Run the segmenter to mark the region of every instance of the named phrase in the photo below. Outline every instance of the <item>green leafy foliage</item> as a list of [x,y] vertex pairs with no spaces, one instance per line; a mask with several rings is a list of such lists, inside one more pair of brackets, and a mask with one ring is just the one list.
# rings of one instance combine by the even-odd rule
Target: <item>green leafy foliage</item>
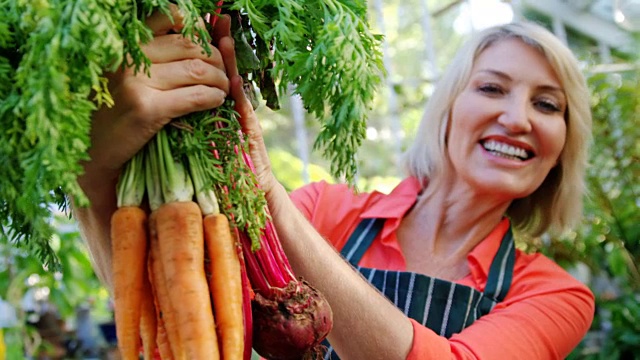
[[240,124],[237,120],[237,113],[233,110],[234,102],[229,100],[212,112],[201,112],[189,115],[171,123],[168,133],[171,138],[171,146],[174,157],[181,160],[191,168],[191,176],[194,181],[196,193],[213,189],[220,211],[227,216],[234,227],[244,229],[257,247],[267,219],[264,209],[267,205],[264,193],[260,188],[255,175],[243,157],[248,153],[248,146],[241,134]]
[[90,114],[96,107],[90,95],[98,102],[109,101],[109,96],[104,90],[103,70],[117,64],[122,55],[122,44],[116,31],[110,5],[106,2],[84,1],[5,1],[0,7],[0,17],[4,26],[0,28],[1,83],[0,125],[4,129],[0,135],[0,166],[3,172],[0,178],[0,219],[4,235],[20,245],[26,245],[48,265],[56,267],[52,250],[47,244],[53,231],[47,222],[50,218],[49,204],[60,203],[60,190],[78,199],[79,203],[87,203],[75,177],[82,171],[80,160],[86,160],[89,141]]
[[[384,73],[380,49],[381,37],[370,32],[366,18],[366,2],[332,0],[299,2],[295,1],[260,1],[238,0],[231,8],[245,13],[256,35],[253,44],[259,57],[268,63],[252,73],[252,79],[258,80],[260,89],[265,88],[265,70],[275,77],[283,90],[290,84],[296,85],[295,92],[301,95],[305,108],[322,122],[321,130],[315,142],[315,149],[322,149],[324,154],[331,162],[330,171],[336,178],[343,178],[352,183],[357,171],[356,153],[366,134],[366,121],[377,87],[381,83]],[[274,101],[267,98],[268,105]]]
[[[0,127],[0,218],[1,240],[24,247],[37,256],[49,269],[59,269],[60,263],[49,243],[53,235],[50,204],[67,205],[66,195],[72,197],[78,206],[86,206],[88,202],[76,180],[83,170],[82,162],[87,160],[92,111],[102,104],[113,105],[104,73],[126,65],[145,72],[149,63],[140,46],[152,38],[152,34],[145,24],[146,17],[156,10],[169,14],[170,0],[0,0]],[[239,57],[244,71],[250,71],[269,103],[276,108],[275,84],[295,83],[308,108],[322,120],[324,128],[316,143],[332,161],[332,173],[351,181],[356,171],[355,152],[365,134],[366,113],[382,73],[381,56],[377,49],[380,38],[369,33],[366,21],[366,7],[364,2],[330,0],[302,3],[291,0],[276,3],[240,1],[226,2],[235,12],[235,33],[244,36]],[[216,2],[208,0],[176,0],[184,15],[183,35],[200,45],[210,41],[207,30],[196,26],[203,16],[216,11]],[[239,218],[252,209],[241,209]]]

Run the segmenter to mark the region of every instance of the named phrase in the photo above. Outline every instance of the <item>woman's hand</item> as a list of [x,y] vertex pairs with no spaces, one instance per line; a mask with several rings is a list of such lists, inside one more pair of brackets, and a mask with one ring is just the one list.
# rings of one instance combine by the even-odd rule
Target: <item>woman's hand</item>
[[174,118],[196,111],[211,109],[222,104],[229,90],[229,84],[220,53],[215,47],[209,45],[210,57],[206,54],[200,46],[179,34],[183,24],[183,18],[176,5],[171,5],[172,19],[157,11],[147,19],[147,24],[155,35],[151,42],[142,45],[142,49],[151,62],[147,75],[143,68],[137,74],[130,67],[108,75],[109,87],[115,103],[113,107],[102,106],[94,115],[91,137],[92,145],[90,151],[91,161],[86,164],[86,173],[109,178],[117,177],[120,168],[151,139],[157,131]]
[[[229,83],[220,52],[214,46],[210,46],[210,56],[206,55],[201,46],[193,43],[179,34],[183,26],[183,17],[176,6],[171,5],[172,19],[158,11],[147,19],[147,24],[154,33],[154,39],[141,47],[151,62],[147,75],[143,68],[138,74],[129,67],[108,75],[110,91],[116,104],[112,107],[104,106],[94,113],[91,135],[90,161],[84,163],[85,173],[77,179],[92,205],[85,208],[74,207],[74,215],[78,222],[81,233],[88,246],[96,273],[107,286],[111,287],[110,217],[116,209],[116,186],[119,174],[124,164],[131,158],[166,124],[172,119],[192,112],[210,109],[222,104],[229,90]],[[214,43],[230,34],[228,17],[220,17],[217,21],[213,36]]]
[[227,75],[230,80],[230,87],[231,95],[235,102],[235,109],[239,115],[239,120],[249,146],[249,150],[259,184],[266,194],[271,210],[281,201],[273,198],[285,200],[282,196],[288,201],[288,196],[285,191],[273,191],[276,190],[284,190],[273,174],[266,147],[264,142],[262,129],[252,106],[244,91],[243,80],[238,72],[235,55],[233,39],[230,37],[222,37],[218,45],[220,51],[227,71]]

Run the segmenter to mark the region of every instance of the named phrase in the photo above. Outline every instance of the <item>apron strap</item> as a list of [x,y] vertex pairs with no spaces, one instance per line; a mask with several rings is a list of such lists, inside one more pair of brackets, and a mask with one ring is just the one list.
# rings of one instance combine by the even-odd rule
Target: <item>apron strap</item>
[[500,246],[492,262],[490,267],[486,287],[485,285],[484,295],[495,300],[497,302],[503,301],[509,290],[513,277],[513,272],[515,261],[515,248],[512,230],[511,227],[509,227],[501,242]]
[[386,219],[382,218],[372,218],[370,219],[365,219],[361,220],[351,235],[341,251],[342,256],[354,266],[357,267],[359,262],[366,251],[368,249],[378,233],[382,228]]

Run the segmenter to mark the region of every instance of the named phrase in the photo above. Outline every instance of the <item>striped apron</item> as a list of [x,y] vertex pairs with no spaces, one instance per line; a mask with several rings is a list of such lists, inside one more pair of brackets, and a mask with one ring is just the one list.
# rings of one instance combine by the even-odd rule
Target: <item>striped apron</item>
[[[448,338],[461,331],[482,316],[488,314],[496,304],[504,299],[511,285],[515,256],[514,242],[511,227],[507,231],[491,264],[484,293],[470,287],[412,272],[384,270],[360,267],[358,263],[383,226],[385,219],[381,218],[362,219],[340,252],[365,278],[409,317],[422,324],[441,336]],[[324,344],[328,350],[323,359],[340,359],[326,340]]]

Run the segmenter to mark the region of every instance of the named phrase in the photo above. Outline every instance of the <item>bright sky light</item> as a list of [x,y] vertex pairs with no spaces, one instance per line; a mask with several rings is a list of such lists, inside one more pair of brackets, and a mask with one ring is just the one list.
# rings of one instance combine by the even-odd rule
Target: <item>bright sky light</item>
[[510,4],[504,2],[499,0],[469,0],[461,5],[460,14],[454,23],[454,29],[459,33],[463,34],[484,29],[491,26],[508,23],[513,20],[513,11]]

